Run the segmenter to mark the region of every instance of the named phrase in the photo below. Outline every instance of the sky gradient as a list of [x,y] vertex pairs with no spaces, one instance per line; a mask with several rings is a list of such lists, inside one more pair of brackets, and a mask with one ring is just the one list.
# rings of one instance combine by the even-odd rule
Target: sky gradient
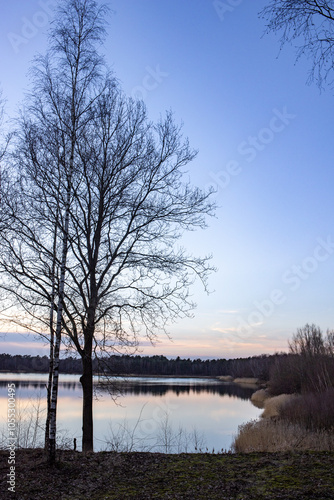
[[[198,255],[213,254],[212,263],[219,269],[210,279],[211,295],[206,295],[200,283],[193,288],[193,298],[197,304],[194,318],[182,320],[170,327],[171,341],[162,337],[154,348],[143,342],[142,353],[171,356],[231,358],[286,350],[288,340],[297,329],[307,323],[315,323],[323,329],[333,328],[334,231],[333,226],[334,201],[332,189],[334,179],[333,96],[330,88],[321,93],[315,85],[306,85],[310,62],[303,58],[295,65],[295,49],[288,45],[280,53],[278,37],[264,35],[265,23],[257,16],[267,1],[158,0],[106,0],[111,9],[105,52],[107,61],[128,95],[143,98],[147,105],[150,117],[155,120],[167,110],[173,109],[176,122],[184,122],[184,133],[199,152],[197,158],[189,166],[189,177],[194,184],[204,189],[212,185],[216,188],[217,217],[209,221],[209,228],[204,232],[194,232],[184,237],[183,243],[189,251]],[[2,68],[0,83],[7,101],[7,113],[14,115],[29,83],[27,74],[33,55],[46,49],[45,33],[52,16],[51,8],[55,0],[13,0],[2,7],[0,42]],[[18,332],[0,337],[2,352],[34,354],[48,351],[39,349],[39,344]]]

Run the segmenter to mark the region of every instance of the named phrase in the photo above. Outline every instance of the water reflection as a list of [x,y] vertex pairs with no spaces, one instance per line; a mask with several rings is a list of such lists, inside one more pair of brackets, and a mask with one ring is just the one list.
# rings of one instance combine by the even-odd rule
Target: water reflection
[[[24,380],[26,381],[20,380],[22,381],[15,381],[15,384],[16,388],[33,389],[45,389],[48,382],[44,381],[38,381]],[[59,387],[70,390],[76,390],[81,387],[81,384],[76,382],[59,382]],[[0,388],[8,387],[6,386],[8,385],[6,384],[14,382],[11,380],[7,381],[0,381]]]
[[233,397],[245,400],[249,400],[254,391],[254,389],[250,387],[242,387],[235,384],[211,381],[210,382],[196,383],[192,384],[179,382],[178,384],[165,382],[159,383],[158,382],[152,383],[134,379],[135,380],[120,381],[109,383],[99,383],[98,388],[102,391],[106,391],[117,394],[118,391],[125,394],[142,395],[148,394],[153,396],[162,397],[171,394],[175,394],[178,396],[186,394],[202,394],[207,393],[215,395]]
[[[179,396],[189,394],[202,394],[207,393],[220,396],[226,396],[238,398],[244,400],[249,400],[255,389],[251,387],[243,386],[236,384],[223,382],[213,379],[206,379],[192,378],[182,379],[133,377],[128,379],[122,378],[114,378],[110,380],[101,380],[95,379],[95,389],[102,392],[107,392],[113,395],[151,395],[161,397],[171,394]],[[16,388],[31,389],[46,389],[47,377],[43,380],[21,379],[16,379],[9,378],[0,380],[0,388],[6,388],[8,383],[15,382]],[[75,380],[62,381],[60,376],[59,388],[73,391],[82,389],[78,375]],[[21,374],[29,377],[31,374]]]
[[[262,412],[249,403],[249,399],[255,388],[223,382],[217,379],[193,378],[138,377],[116,378],[108,385],[104,379],[103,384],[95,377],[95,387],[98,398],[94,399],[94,450],[110,449],[110,443],[125,445],[128,439],[137,451],[160,451],[158,445],[151,443],[161,443],[166,437],[177,437],[181,428],[185,442],[192,435],[204,436],[207,449],[229,449],[233,436],[241,423],[257,417]],[[34,414],[39,403],[45,408],[46,383],[48,378],[47,374],[2,374],[0,376],[0,420],[6,428],[7,408],[7,384],[14,382],[17,389],[16,394],[18,414],[29,423],[30,414]],[[59,390],[57,417],[59,427],[73,444],[73,438],[77,439],[79,451],[80,446],[82,423],[82,393],[79,375],[61,375]],[[110,398],[109,391],[114,396],[123,396],[118,398]],[[41,444],[44,438],[41,432]]]

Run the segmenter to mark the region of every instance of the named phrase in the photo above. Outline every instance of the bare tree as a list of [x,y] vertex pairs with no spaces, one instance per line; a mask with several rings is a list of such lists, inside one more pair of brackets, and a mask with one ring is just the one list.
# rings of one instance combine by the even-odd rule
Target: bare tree
[[294,0],[273,0],[261,11],[260,16],[267,20],[267,32],[281,33],[281,48],[286,42],[295,44],[297,52],[297,59],[304,55],[311,59],[312,63],[309,75],[309,82],[315,80],[321,89],[326,82],[331,86],[333,85],[334,51],[334,2],[331,0],[310,0],[306,1]]
[[334,380],[333,349],[333,332],[328,330],[326,337],[323,334],[322,330],[314,324],[310,325],[306,324],[303,328],[299,328],[289,343],[290,352],[295,355],[293,363],[294,370],[299,372],[301,384],[309,387],[316,392],[320,392],[333,386]]
[[326,345],[328,354],[329,355],[332,357],[334,357],[334,330],[329,330],[328,328],[327,333]]
[[[66,192],[63,211],[64,219],[62,235],[62,245],[58,294],[57,313],[54,350],[51,342],[50,358],[53,354],[51,404],[48,412],[50,424],[49,443],[49,460],[52,464],[55,460],[56,446],[56,415],[59,371],[59,360],[65,289],[65,277],[67,258],[71,204],[76,151],[78,138],[84,129],[90,112],[90,108],[96,96],[90,97],[90,92],[99,79],[99,67],[102,61],[91,45],[100,35],[102,28],[102,19],[103,9],[97,9],[96,3],[86,0],[81,2],[72,0],[69,5],[64,3],[58,12],[59,16],[52,33],[52,55],[57,64],[54,72],[48,60],[43,60],[41,66],[44,82],[48,84],[48,89],[53,113],[59,123],[61,130],[68,137],[68,156],[66,168]],[[51,304],[50,319],[50,327],[52,332],[52,316],[55,305]],[[57,246],[57,230],[55,226],[54,241],[54,250]],[[59,71],[61,63],[66,67],[60,79]],[[52,276],[52,296],[55,291],[55,276]],[[55,257],[52,264],[54,272],[55,266]],[[59,216],[59,204],[57,204],[57,215]],[[56,82],[56,90],[51,89]],[[64,93],[66,98],[64,103]]]
[[9,166],[5,164],[8,148],[13,135],[5,130],[6,125],[5,120],[5,100],[2,92],[0,89],[0,234],[5,229],[8,224],[9,217],[8,208],[6,201],[14,193],[10,193],[11,189],[11,178]]
[[[96,44],[100,43],[104,35],[104,19],[106,10],[104,6],[98,8],[95,0],[73,0],[60,2],[58,14],[50,33],[50,49],[45,57],[37,57],[32,71],[33,79],[33,90],[26,103],[26,109],[21,121],[20,143],[16,151],[16,160],[21,176],[21,209],[12,228],[16,233],[16,238],[7,239],[7,255],[16,261],[16,267],[8,263],[5,267],[12,277],[25,276],[20,282],[21,287],[14,294],[27,313],[27,303],[35,326],[41,303],[50,309],[49,317],[51,362],[48,393],[49,408],[47,426],[50,420],[50,461],[54,461],[55,453],[56,407],[57,402],[59,355],[64,298],[65,274],[68,246],[69,213],[71,206],[73,174],[78,168],[77,143],[89,119],[93,102],[103,90],[103,81],[106,72],[103,59],[96,51]],[[27,263],[27,256],[38,254],[42,257],[39,269],[40,280],[35,279],[36,273]],[[55,291],[55,282],[56,266],[58,271],[57,297]],[[44,277],[46,265],[50,276],[49,282]],[[26,218],[28,214],[34,217],[30,222]],[[37,227],[37,220],[44,225]],[[47,212],[50,220],[44,220]],[[44,301],[48,294],[48,306]],[[39,301],[34,300],[37,292]],[[56,313],[55,327],[53,317]],[[55,333],[55,345],[52,341]],[[7,290],[11,287],[7,282]],[[50,386],[52,380],[52,396]],[[36,146],[39,154],[36,156]]]
[[142,333],[152,340],[158,332],[164,332],[167,322],[189,313],[194,308],[189,298],[189,286],[197,274],[204,282],[210,269],[207,258],[201,259],[187,255],[182,248],[176,249],[176,243],[183,231],[205,226],[205,215],[212,212],[212,206],[208,201],[208,194],[192,188],[182,180],[182,167],[194,158],[194,153],[181,138],[179,129],[174,125],[171,114],[156,125],[149,124],[143,104],[126,100],[113,85],[98,101],[87,140],[80,143],[84,177],[74,193],[74,210],[70,213],[72,233],[70,239],[71,264],[67,272],[70,293],[66,302],[66,331],[82,357],[83,365],[82,383],[84,399],[83,424],[83,449],[92,448],[92,351],[104,352],[114,345],[131,342]]
[[292,354],[298,354],[309,357],[314,356],[322,355],[326,354],[325,340],[324,339],[323,334],[320,328],[313,324],[312,325],[306,324],[303,328],[299,328],[296,334],[294,334],[291,341],[289,341],[289,349]]
[[0,164],[1,168],[3,166],[1,164],[3,160],[7,150],[11,136],[11,134],[9,134],[4,131],[5,113],[5,100],[3,97],[3,93],[1,89],[0,90],[0,134],[1,139],[0,148]]
[[334,331],[328,329],[325,337],[320,327],[313,324],[312,325],[306,324],[303,328],[299,328],[293,336],[291,341],[289,341],[289,346],[291,354],[299,354],[305,356],[317,356],[322,355],[329,356],[333,356],[334,336]]
[[82,359],[83,419],[82,450],[93,450],[93,382],[92,359],[102,353],[113,352],[125,345],[135,345],[143,335],[152,340],[160,333],[166,332],[169,322],[192,313],[194,306],[190,297],[190,287],[196,278],[201,279],[205,287],[210,270],[209,257],[197,258],[187,253],[178,243],[184,232],[206,227],[206,217],[213,214],[214,208],[209,198],[210,194],[193,187],[185,179],[184,167],[196,156],[169,113],[156,124],[149,122],[144,104],[125,97],[115,79],[108,73],[95,47],[103,35],[103,7],[99,9],[94,0],[71,0],[63,3],[51,33],[51,52],[48,57],[38,59],[34,74],[34,86],[21,121],[15,156],[16,165],[20,173],[20,208],[2,245],[0,260],[1,279],[0,286],[9,293],[13,304],[22,308],[25,325],[29,316],[33,331],[54,331],[53,316],[57,314],[56,342],[54,356],[54,389],[57,381],[57,365],[61,327],[64,341],[78,352]]

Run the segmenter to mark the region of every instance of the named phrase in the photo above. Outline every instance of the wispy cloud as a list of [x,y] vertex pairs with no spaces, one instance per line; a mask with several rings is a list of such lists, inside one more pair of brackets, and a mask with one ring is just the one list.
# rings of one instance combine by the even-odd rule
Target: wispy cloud
[[225,334],[230,333],[235,333],[237,332],[237,328],[235,327],[222,327],[215,326],[211,327],[211,329],[212,331],[221,333]]
[[235,314],[239,313],[239,310],[221,310],[217,312],[220,312],[218,313],[225,314]]

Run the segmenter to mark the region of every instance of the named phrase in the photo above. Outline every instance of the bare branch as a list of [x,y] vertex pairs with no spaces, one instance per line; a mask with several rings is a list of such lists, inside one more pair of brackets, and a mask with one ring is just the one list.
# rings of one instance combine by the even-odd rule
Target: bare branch
[[297,54],[297,60],[304,55],[312,61],[312,65],[309,74],[308,82],[316,81],[321,90],[326,83],[332,88],[334,81],[333,73],[334,61],[334,2],[331,0],[308,0],[302,2],[298,0],[276,0],[271,2],[261,11],[260,16],[267,21],[267,32],[281,33],[280,42],[282,48],[285,43],[292,43],[295,47]]

